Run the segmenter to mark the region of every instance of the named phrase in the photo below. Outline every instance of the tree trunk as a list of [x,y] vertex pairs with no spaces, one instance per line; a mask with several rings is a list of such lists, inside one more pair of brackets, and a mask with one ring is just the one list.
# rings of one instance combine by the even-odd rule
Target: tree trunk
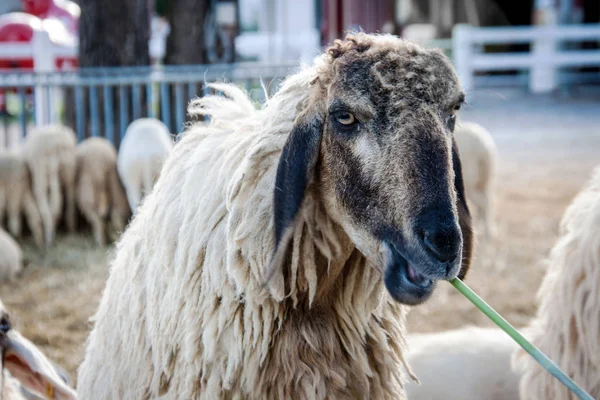
[[150,12],[147,0],[115,0],[108,2],[103,2],[96,0],[78,0],[81,8],[79,54],[81,67],[120,66],[149,65],[148,43],[150,36]]
[[171,29],[170,34],[167,39],[167,48],[166,52],[165,63],[175,65],[200,64],[206,63],[206,57],[204,35],[204,22],[209,6],[209,0],[169,0],[166,5],[166,15]]
[[[150,61],[148,49],[148,43],[150,36],[150,2],[146,0],[113,0],[109,2],[103,2],[96,0],[78,0],[81,10],[79,29],[79,59],[80,67],[108,67],[149,65]],[[112,106],[114,143],[117,147],[120,142],[120,130],[119,109],[121,100],[117,88],[111,88],[112,99]],[[97,87],[98,99],[99,131],[103,137],[107,129],[104,125],[104,114],[103,89]],[[85,129],[83,136],[90,136],[90,112],[89,91],[85,89],[83,104],[85,111]],[[66,106],[66,124],[76,129],[75,106]],[[66,105],[75,104],[73,90],[66,90]],[[142,89],[140,103],[140,108],[145,114],[145,93]],[[129,92],[128,113],[131,117],[131,92]],[[82,77],[87,73],[81,70]]]

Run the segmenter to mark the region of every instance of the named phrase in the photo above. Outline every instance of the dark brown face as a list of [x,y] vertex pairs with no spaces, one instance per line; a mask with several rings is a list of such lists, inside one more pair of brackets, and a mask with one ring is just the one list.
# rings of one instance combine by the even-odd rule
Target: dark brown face
[[[470,221],[464,197],[458,154],[452,136],[456,114],[465,97],[447,59],[440,53],[405,45],[399,40],[396,48],[377,51],[377,46],[347,51],[332,61],[333,77],[315,93],[314,104],[298,120],[282,155],[287,161],[286,168],[280,164],[277,186],[293,196],[275,195],[276,223],[293,214],[288,204],[281,203],[292,199],[298,208],[307,184],[306,171],[315,170],[315,180],[329,214],[340,224],[360,251],[382,272],[387,289],[397,301],[412,305],[421,303],[430,296],[438,279],[453,279],[459,274],[463,258],[463,235],[468,242],[464,253],[470,254]],[[279,225],[278,238],[282,237],[284,224]],[[467,261],[462,272],[466,273]]]

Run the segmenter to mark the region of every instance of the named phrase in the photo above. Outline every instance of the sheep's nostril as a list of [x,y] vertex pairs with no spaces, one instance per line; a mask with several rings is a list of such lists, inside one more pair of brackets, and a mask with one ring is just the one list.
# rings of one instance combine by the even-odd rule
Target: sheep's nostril
[[447,230],[425,232],[423,239],[423,243],[428,251],[441,262],[450,262],[455,260],[458,256],[460,252],[461,239],[459,233],[453,229]]

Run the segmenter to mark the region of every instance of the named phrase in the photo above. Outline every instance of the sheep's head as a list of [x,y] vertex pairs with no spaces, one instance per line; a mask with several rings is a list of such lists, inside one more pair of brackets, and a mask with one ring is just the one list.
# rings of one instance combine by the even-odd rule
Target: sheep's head
[[3,390],[5,386],[5,380],[4,367],[27,389],[45,398],[64,400],[76,400],[77,397],[74,390],[67,385],[54,366],[40,351],[36,346],[12,328],[9,318],[0,300],[0,399],[3,398]]
[[430,296],[437,280],[464,276],[469,266],[471,249],[471,220],[465,200],[458,152],[452,136],[456,115],[465,97],[448,59],[438,50],[426,50],[392,36],[377,36],[360,33],[337,42],[331,47],[285,145],[278,168],[275,193],[275,231],[277,254],[288,245],[292,228],[308,187],[313,185],[329,215],[340,225],[358,249],[383,275],[386,287],[396,301],[413,305],[421,303]]

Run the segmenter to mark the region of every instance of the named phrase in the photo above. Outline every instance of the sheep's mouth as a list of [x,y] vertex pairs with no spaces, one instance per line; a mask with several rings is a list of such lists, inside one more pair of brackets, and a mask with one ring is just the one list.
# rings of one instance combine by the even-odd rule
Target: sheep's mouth
[[387,289],[391,296],[398,302],[409,305],[417,305],[426,301],[431,295],[435,287],[435,280],[430,278],[418,271],[414,264],[409,262],[394,245],[389,245],[389,254],[384,274],[384,282]]

